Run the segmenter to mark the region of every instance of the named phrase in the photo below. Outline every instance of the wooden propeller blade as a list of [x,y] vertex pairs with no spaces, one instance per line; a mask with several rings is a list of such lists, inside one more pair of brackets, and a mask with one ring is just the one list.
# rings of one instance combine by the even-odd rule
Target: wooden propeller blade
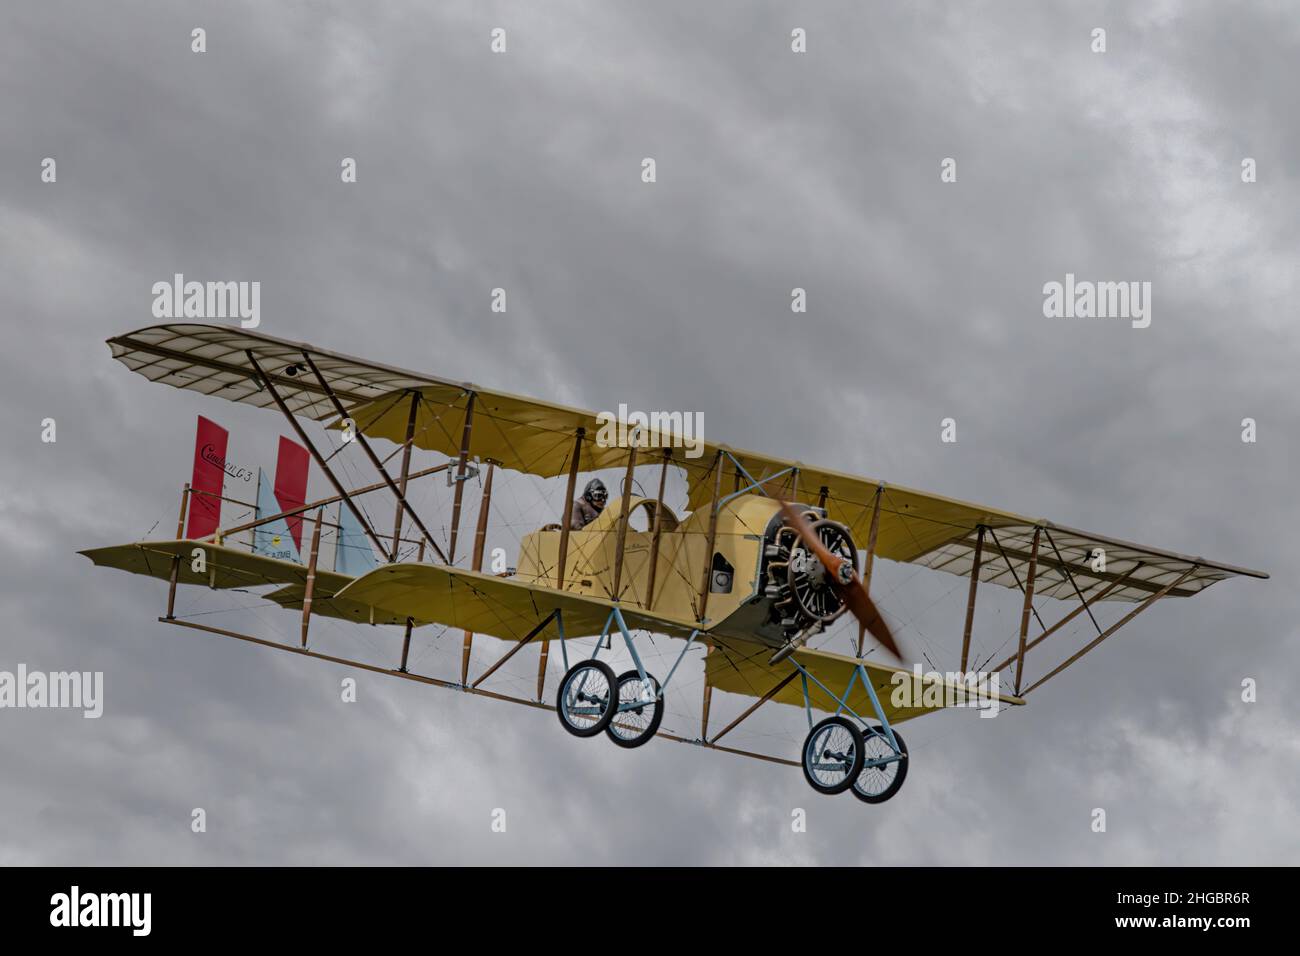
[[[830,584],[868,633],[897,659],[901,661],[902,655],[890,629],[849,561],[830,552],[798,510],[786,502],[781,502],[781,510],[786,521],[796,532],[808,548],[818,559],[826,570]],[[847,562],[848,566],[848,582],[841,580],[842,568]]]
[[902,655],[889,627],[855,572],[853,580],[849,585],[837,587],[837,590],[848,605],[850,610],[869,634],[898,660],[902,661]]

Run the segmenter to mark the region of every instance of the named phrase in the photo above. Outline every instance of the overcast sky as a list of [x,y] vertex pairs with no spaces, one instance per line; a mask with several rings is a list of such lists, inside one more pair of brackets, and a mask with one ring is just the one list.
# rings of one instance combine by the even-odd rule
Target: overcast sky
[[[1296,714],[1297,302],[1300,298],[1300,21],[1287,3],[278,3],[102,3],[16,0],[0,10],[0,388],[5,455],[0,456],[0,669],[103,671],[104,717],[59,710],[0,710],[0,863],[1286,863],[1300,846],[1300,717]],[[912,768],[899,797],[880,807],[814,794],[797,770],[665,742],[630,751],[565,735],[553,716],[157,624],[166,584],[92,567],[76,550],[170,534],[200,413],[230,428],[232,458],[272,469],[278,416],[150,384],[110,360],[105,337],[153,323],[151,285],[178,272],[191,279],[260,281],[262,331],[401,366],[588,407],[703,411],[707,437],[1271,572],[1156,606],[1011,713],[990,721],[957,711],[905,724]],[[876,591],[910,642],[957,658],[965,584],[950,576],[885,565]],[[1152,283],[1151,320],[1044,318],[1043,285],[1077,278]],[[178,612],[292,641],[296,615],[253,605],[253,595],[183,594]],[[563,489],[505,475],[494,544],[555,518]],[[322,622],[316,636],[329,650],[394,663],[401,634]],[[737,743],[797,755],[802,715],[773,705]],[[1015,595],[982,602],[976,644],[990,654],[1015,630]],[[453,677],[461,634],[417,633],[415,668]],[[693,735],[701,666],[693,654],[664,726]],[[1033,678],[1089,638],[1086,619],[1028,667]],[[502,686],[530,686],[537,652],[525,650]],[[447,489],[431,483],[419,499],[437,515]],[[718,696],[713,727],[746,703]],[[503,646],[484,638],[474,660],[484,667]],[[793,287],[807,289],[808,313],[791,314]],[[356,159],[358,182],[340,182],[342,158]],[[347,675],[358,678],[357,703],[339,699]],[[489,311],[495,287],[507,290],[508,312]],[[41,443],[43,418],[57,419],[57,442]],[[492,28],[506,29],[506,53],[491,53]],[[792,29],[806,29],[807,53],[791,52]],[[791,832],[793,809],[808,811],[807,833]],[[1257,420],[1258,441],[1242,443],[1242,419]],[[207,53],[191,52],[193,28],[205,28]],[[1258,702],[1240,700],[1245,678],[1258,681]],[[940,421],[952,417],[958,441],[940,441]],[[57,160],[57,182],[41,182],[44,158]],[[641,182],[643,158],[656,160],[657,182]],[[946,157],[956,159],[957,182],[939,180]],[[1093,808],[1106,809],[1106,833],[1092,832]],[[1044,600],[1045,620],[1068,609]]]

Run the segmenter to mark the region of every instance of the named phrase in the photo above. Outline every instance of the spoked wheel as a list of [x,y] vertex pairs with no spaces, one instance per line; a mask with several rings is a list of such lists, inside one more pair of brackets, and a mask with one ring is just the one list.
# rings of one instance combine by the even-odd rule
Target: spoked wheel
[[612,670],[601,661],[587,660],[574,665],[565,675],[560,686],[556,708],[561,723],[568,732],[579,737],[592,737],[606,729],[615,713],[617,698],[614,690],[616,683]]
[[845,717],[831,716],[816,724],[808,734],[803,749],[802,767],[807,781],[818,792],[829,795],[841,793],[852,786],[863,765],[864,742],[862,732]]
[[853,783],[852,788],[854,795],[864,802],[875,804],[886,802],[899,791],[907,775],[908,765],[907,746],[897,730],[892,731],[903,756],[899,760],[875,767],[865,765],[871,761],[892,755],[893,751],[884,735],[883,727],[874,727],[875,734],[868,733],[864,735],[864,766]]
[[643,745],[655,736],[663,717],[663,699],[659,696],[660,684],[653,675],[647,674],[648,686],[642,681],[638,671],[631,670],[619,676],[617,683],[617,694],[618,706],[613,718],[605,729],[607,734],[615,744],[628,749]]

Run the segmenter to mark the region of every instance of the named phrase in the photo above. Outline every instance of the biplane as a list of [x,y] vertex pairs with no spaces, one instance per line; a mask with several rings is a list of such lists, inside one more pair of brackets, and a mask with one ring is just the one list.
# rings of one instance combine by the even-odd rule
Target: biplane
[[[1260,572],[1074,529],[1047,521],[706,441],[696,459],[684,455],[676,436],[634,428],[624,446],[598,441],[600,419],[595,413],[383,365],[238,328],[198,324],[162,324],[108,339],[113,358],[151,381],[281,413],[335,493],[197,538],[185,538],[185,515],[200,492],[185,486],[175,540],[150,540],[83,551],[95,564],[162,579],[169,584],[164,622],[429,684],[547,709],[546,685],[553,642],[563,663],[553,707],[566,732],[634,748],[658,737],[800,767],[814,790],[880,803],[899,792],[910,756],[898,725],[958,701],[972,685],[945,675],[925,676],[881,658],[903,659],[892,627],[868,595],[875,561],[904,562],[969,579],[958,675],[968,674],[977,593],[982,582],[1023,593],[1015,651],[986,673],[1007,675],[1013,692],[983,688],[996,708],[1014,707],[1163,597],[1188,597],[1229,576],[1268,577]],[[483,546],[494,479],[500,471],[565,481],[564,514],[523,534],[515,568],[483,571]],[[177,617],[174,603],[181,584],[220,590],[270,586],[267,601],[302,615],[297,642],[276,641]],[[324,653],[309,644],[311,623],[318,618],[401,629],[401,650],[395,668]],[[797,760],[727,746],[719,742],[768,702],[800,708],[809,728]],[[690,648],[704,647],[700,730],[697,737],[661,731],[665,693]],[[362,538],[374,566],[360,574],[327,569],[320,558],[324,506],[334,504]],[[460,674],[440,677],[409,670],[412,636],[428,624],[463,632]],[[1098,634],[1059,665],[1023,687],[1026,655],[1085,612]],[[288,518],[313,523],[302,563],[244,547],[238,535]],[[580,473],[620,470],[625,478],[598,519],[576,530],[569,520]],[[508,695],[484,685],[504,664],[530,644],[539,648],[535,696]],[[412,482],[436,474],[446,477],[451,519],[435,535],[412,504]],[[662,676],[648,672],[637,632],[681,641],[674,663]],[[377,481],[345,489],[334,457],[346,448],[368,460]],[[743,712],[716,733],[708,725],[714,690],[753,699]],[[472,678],[470,650],[476,634],[507,642],[501,657]],[[469,477],[478,477],[482,497],[470,555],[461,521]],[[395,514],[390,532],[356,506],[360,495],[391,494]],[[851,625],[844,654],[812,644],[846,614]],[[686,477],[686,507],[676,514],[664,499],[670,468]],[[1072,608],[1049,627],[1038,614],[1035,597],[1068,601]],[[1134,606],[1104,630],[1092,612],[1104,601]],[[657,495],[635,494],[634,468],[658,469]],[[619,640],[633,666],[618,675],[606,660]],[[944,692],[900,696],[897,689],[912,678]],[[414,449],[434,454],[438,464],[412,470]],[[312,440],[305,421],[324,426]]]

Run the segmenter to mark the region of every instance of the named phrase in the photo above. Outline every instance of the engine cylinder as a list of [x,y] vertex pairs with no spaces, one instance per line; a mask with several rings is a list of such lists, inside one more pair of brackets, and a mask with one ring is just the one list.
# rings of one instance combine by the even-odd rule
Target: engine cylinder
[[[779,625],[788,637],[813,626],[830,624],[846,611],[845,604],[833,587],[826,570],[818,558],[805,544],[795,529],[786,524],[779,512],[768,525],[764,539],[762,579],[765,583],[764,595],[771,601],[771,623]],[[805,506],[804,516],[821,542],[831,554],[849,560],[856,571],[858,567],[857,551],[848,528],[842,524],[826,518],[824,509]]]

